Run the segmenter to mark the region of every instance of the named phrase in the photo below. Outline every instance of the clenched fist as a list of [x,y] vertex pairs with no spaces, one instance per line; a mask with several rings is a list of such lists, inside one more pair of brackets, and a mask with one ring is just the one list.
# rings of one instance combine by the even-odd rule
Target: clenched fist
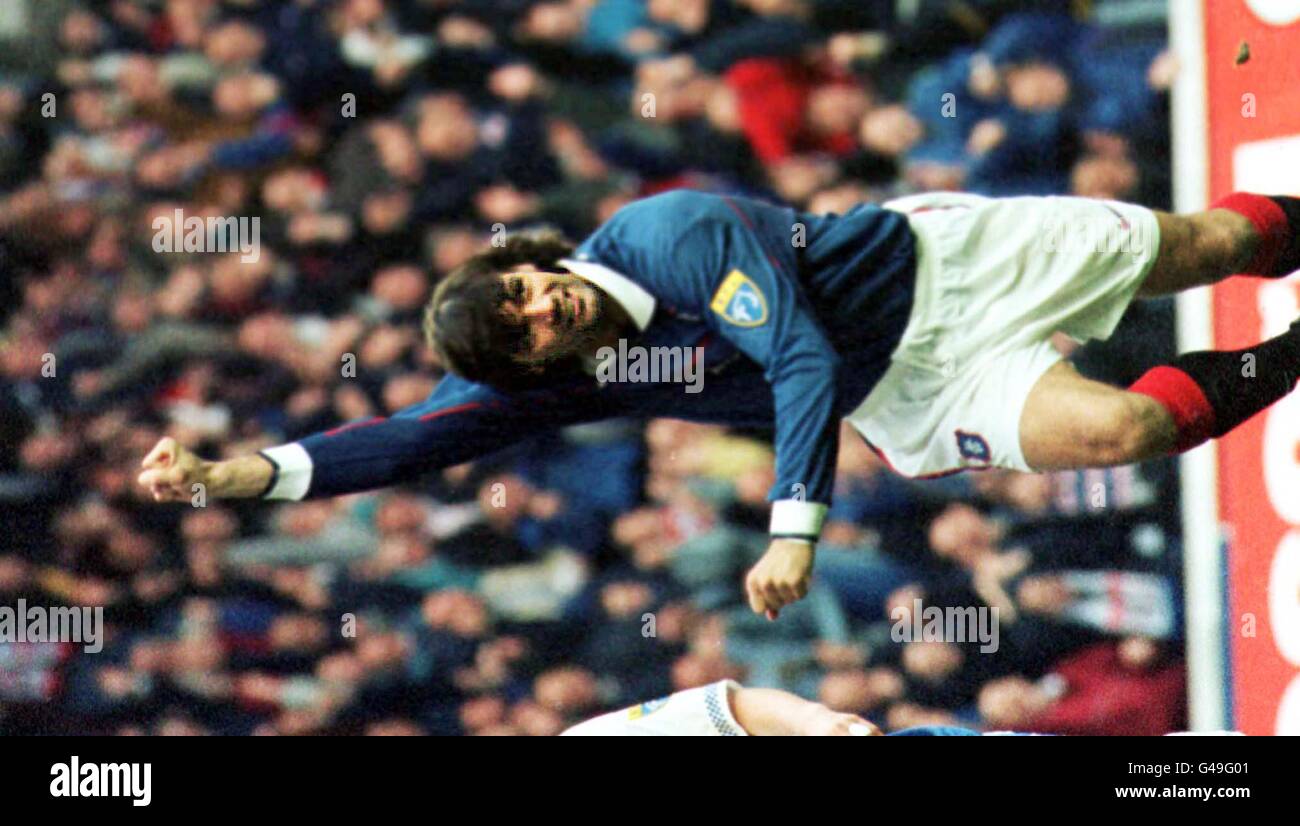
[[814,558],[814,545],[806,541],[783,539],[774,539],[763,556],[750,571],[746,579],[746,589],[749,605],[755,613],[764,613],[770,619],[776,619],[781,608],[806,596],[810,585]]
[[206,473],[208,464],[169,436],[161,439],[142,461],[143,472],[138,477],[139,484],[148,489],[156,501],[188,501],[194,495],[194,484],[206,483]]

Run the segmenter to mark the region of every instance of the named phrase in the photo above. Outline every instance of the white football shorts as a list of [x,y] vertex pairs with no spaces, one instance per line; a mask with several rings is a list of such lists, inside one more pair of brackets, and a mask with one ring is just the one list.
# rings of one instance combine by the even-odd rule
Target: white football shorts
[[997,199],[962,193],[926,193],[889,202],[882,206],[907,214],[918,243],[917,283],[910,321],[881,381],[847,419],[897,472],[913,477],[934,476],[969,468],[998,467],[1029,471],[1019,443],[1019,420],[1029,392],[1042,374],[1062,358],[1050,340],[1059,331],[1079,341],[1109,338],[1156,260],[1159,244],[1158,220],[1150,209],[1118,202],[1070,197],[1028,197]]

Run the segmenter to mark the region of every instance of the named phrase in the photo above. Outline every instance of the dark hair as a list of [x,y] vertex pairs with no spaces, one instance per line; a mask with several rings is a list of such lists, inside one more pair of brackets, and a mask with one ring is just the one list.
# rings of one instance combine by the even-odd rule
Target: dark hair
[[526,327],[507,322],[500,309],[507,297],[500,278],[502,274],[525,264],[532,264],[541,269],[555,269],[559,260],[570,255],[574,248],[556,232],[512,233],[502,246],[494,246],[474,256],[453,271],[437,285],[425,310],[424,331],[427,342],[447,370],[470,380],[509,390],[522,390],[551,383],[560,377],[574,374],[580,367],[576,359],[563,361],[539,371],[526,368],[515,361],[514,356],[522,352]]

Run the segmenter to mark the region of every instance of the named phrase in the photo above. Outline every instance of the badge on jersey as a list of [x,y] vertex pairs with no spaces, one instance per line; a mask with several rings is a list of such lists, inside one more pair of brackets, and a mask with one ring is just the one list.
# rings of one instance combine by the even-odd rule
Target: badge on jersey
[[709,308],[732,324],[743,327],[755,327],[764,324],[769,316],[766,300],[756,284],[737,268],[731,271],[724,280],[713,297]]
[[991,451],[987,442],[982,436],[956,429],[955,435],[960,455],[966,459],[985,464],[991,462]]

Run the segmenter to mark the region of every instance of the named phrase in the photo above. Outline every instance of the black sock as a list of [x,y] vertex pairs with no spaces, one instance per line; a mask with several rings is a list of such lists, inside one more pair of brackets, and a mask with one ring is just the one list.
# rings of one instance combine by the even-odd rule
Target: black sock
[[1178,357],[1172,365],[1192,378],[1201,389],[1214,412],[1214,428],[1210,434],[1212,438],[1220,437],[1291,392],[1300,378],[1300,325],[1293,325],[1288,332],[1249,348],[1236,351],[1208,351],[1188,353]]
[[1285,196],[1269,196],[1272,200],[1280,206],[1286,215],[1290,229],[1290,245],[1279,254],[1278,265],[1274,268],[1278,273],[1287,274],[1300,270],[1300,198]]
[[1179,356],[1172,364],[1156,367],[1145,374],[1128,389],[1148,396],[1159,402],[1171,415],[1177,431],[1175,452],[1186,451],[1209,439],[1222,436],[1291,392],[1300,378],[1300,321],[1286,333],[1244,350],[1195,352]]

